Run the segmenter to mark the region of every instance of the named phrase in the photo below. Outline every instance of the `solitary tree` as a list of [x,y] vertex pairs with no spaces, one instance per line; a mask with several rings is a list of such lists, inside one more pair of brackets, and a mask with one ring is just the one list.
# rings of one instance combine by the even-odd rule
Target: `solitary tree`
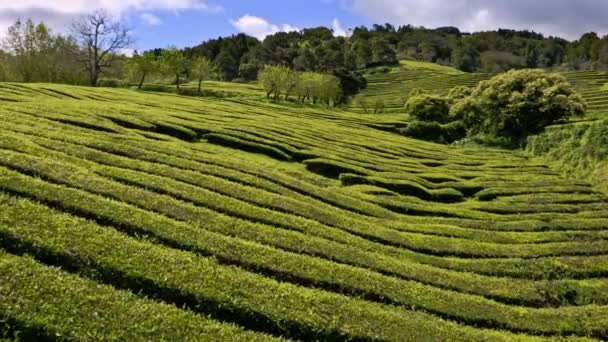
[[209,80],[217,78],[217,69],[215,65],[208,58],[204,57],[198,57],[192,61],[190,71],[191,76],[195,78],[198,82],[198,92],[201,93],[202,82],[205,80]]
[[159,62],[157,57],[154,53],[150,52],[145,52],[141,55],[136,55],[131,59],[129,64],[132,69],[136,74],[140,76],[140,80],[138,85],[138,89],[141,89],[147,76],[152,74],[158,71],[159,67]]
[[84,64],[89,76],[91,86],[97,86],[100,76],[106,68],[110,67],[114,61],[116,56],[124,49],[130,46],[132,42],[129,32],[123,23],[115,20],[106,12],[102,10],[97,10],[83,17],[79,20],[75,21],[72,26],[72,32],[79,42],[83,51],[82,61]]
[[170,75],[174,76],[176,80],[176,86],[179,91],[180,88],[180,79],[181,75],[188,71],[188,67],[189,61],[185,57],[181,51],[174,47],[170,47],[170,48],[163,50],[161,54],[161,64],[163,72]]

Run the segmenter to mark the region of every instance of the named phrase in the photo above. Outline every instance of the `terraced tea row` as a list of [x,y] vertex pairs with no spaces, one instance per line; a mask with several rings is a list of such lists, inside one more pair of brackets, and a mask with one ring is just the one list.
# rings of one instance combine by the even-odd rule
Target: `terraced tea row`
[[[351,101],[350,109],[359,112],[364,112],[366,106],[368,111],[373,111],[376,103],[381,100],[386,112],[398,113],[402,110],[411,91],[418,89],[437,94],[444,95],[452,88],[458,86],[475,87],[479,81],[489,79],[494,74],[472,73],[459,73],[449,68],[443,68],[430,63],[419,63],[403,61],[406,65],[383,70],[387,72],[375,72],[366,75],[368,82],[368,88],[364,90]],[[562,73],[582,96],[588,104],[588,112],[585,118],[575,118],[575,120],[584,120],[605,118],[608,111],[608,88],[604,85],[608,84],[608,73],[600,71],[571,71]]]
[[[49,284],[43,283],[34,291],[0,290],[29,306],[21,313],[0,304],[1,331],[26,333],[45,337],[70,328],[60,323],[71,314],[53,312],[63,305],[78,305],[66,296],[71,285],[103,302],[115,298],[116,303],[100,314],[108,321],[81,323],[96,336],[123,336],[105,323],[115,319],[111,310],[148,303],[119,317],[124,325],[146,310],[158,310],[154,317],[175,317],[167,326],[185,325],[183,334],[223,334],[219,338],[272,338],[358,340],[456,339],[475,340],[531,340],[560,337],[578,339],[606,337],[608,298],[608,206],[605,196],[586,183],[565,180],[542,164],[523,155],[487,150],[453,148],[408,139],[368,127],[377,123],[370,117],[336,111],[295,108],[240,99],[211,100],[110,89],[95,90],[64,86],[8,84],[0,106],[0,240],[3,251],[0,264],[15,268],[15,283],[31,277],[54,279],[57,298],[46,311],[34,311],[34,303],[47,300]],[[77,327],[69,335],[86,339]],[[89,305],[72,313],[87,315]],[[169,330],[158,335],[180,339]],[[136,329],[129,333],[143,337],[147,334]],[[155,320],[143,320],[142,329]]]

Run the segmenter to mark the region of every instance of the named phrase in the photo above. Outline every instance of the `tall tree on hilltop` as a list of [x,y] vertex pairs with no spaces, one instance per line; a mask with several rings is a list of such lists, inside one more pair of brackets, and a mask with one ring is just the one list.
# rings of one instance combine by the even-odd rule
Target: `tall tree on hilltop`
[[198,82],[198,92],[201,93],[202,82],[205,80],[215,79],[217,75],[217,70],[215,65],[208,58],[204,57],[198,57],[192,61],[190,70],[191,76],[195,78]]
[[138,89],[141,89],[147,76],[151,75],[159,70],[159,61],[156,55],[152,52],[145,52],[141,55],[136,54],[129,62],[130,67],[136,74],[140,75],[140,80],[138,85]]
[[175,47],[169,47],[168,49],[164,49],[161,54],[161,69],[167,74],[171,75],[175,77],[176,86],[179,91],[180,88],[181,75],[187,72],[189,67],[189,60],[185,58],[184,54],[179,50]]
[[97,86],[100,77],[105,69],[111,67],[115,59],[115,56],[131,45],[132,41],[128,30],[124,24],[114,19],[106,12],[102,10],[95,10],[94,12],[74,22],[72,26],[72,33],[79,42],[83,50],[82,59],[89,76],[91,86]]

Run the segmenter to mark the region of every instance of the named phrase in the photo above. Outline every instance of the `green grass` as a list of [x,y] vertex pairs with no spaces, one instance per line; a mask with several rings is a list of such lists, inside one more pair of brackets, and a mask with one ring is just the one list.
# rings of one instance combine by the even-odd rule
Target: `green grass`
[[[395,123],[393,116],[377,117],[343,111],[268,103],[249,95],[212,98],[105,88],[96,89],[42,84],[0,84],[0,271],[0,337],[31,336],[38,339],[97,340],[117,339],[144,340],[245,340],[290,338],[297,340],[487,340],[604,339],[608,337],[608,204],[605,196],[588,182],[568,180],[537,159],[520,152],[446,146],[408,139],[382,130]],[[446,73],[450,70],[409,63],[405,66],[420,73]],[[403,68],[390,77],[407,77],[409,71]]]
[[407,60],[402,60],[398,63],[404,67],[411,70],[427,70],[436,71],[445,74],[455,74],[453,75],[463,74],[464,72],[454,68],[433,63],[419,61]]

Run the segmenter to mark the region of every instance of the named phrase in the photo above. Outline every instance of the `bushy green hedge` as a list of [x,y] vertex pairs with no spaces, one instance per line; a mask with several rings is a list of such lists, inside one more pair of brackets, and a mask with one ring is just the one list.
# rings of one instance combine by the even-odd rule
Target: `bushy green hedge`
[[400,129],[401,134],[412,138],[441,143],[451,143],[464,138],[466,135],[466,129],[462,121],[454,121],[447,124],[441,124],[435,121],[411,121],[406,128]]
[[449,121],[449,117],[448,117],[450,109],[447,99],[436,95],[421,94],[410,97],[407,101],[405,107],[405,112],[412,120],[431,122],[436,122],[443,125]]
[[180,340],[215,341],[220,340],[243,341],[265,341],[280,340],[258,333],[250,332],[231,324],[221,323],[173,306],[142,298],[127,291],[121,290],[70,274],[51,267],[44,266],[27,257],[19,257],[0,251],[0,317],[0,338],[4,333],[14,341],[63,340],[93,341],[110,340],[134,341],[139,340]]

